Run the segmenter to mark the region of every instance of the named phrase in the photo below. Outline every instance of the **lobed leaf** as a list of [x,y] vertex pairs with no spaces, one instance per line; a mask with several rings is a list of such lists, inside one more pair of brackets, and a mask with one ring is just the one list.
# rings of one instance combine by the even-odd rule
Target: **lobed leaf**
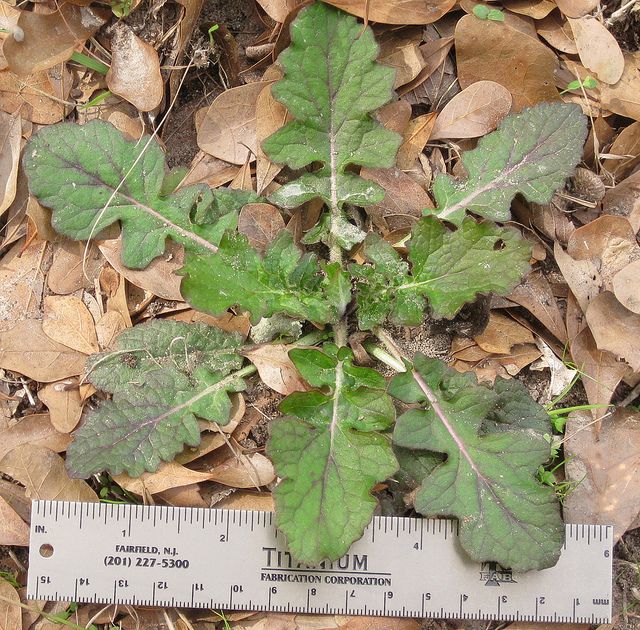
[[72,476],[85,478],[104,469],[115,475],[124,471],[132,476],[155,471],[162,461],[170,461],[186,446],[197,446],[200,441],[198,417],[224,426],[230,420],[231,404],[228,393],[244,390],[241,367],[243,359],[236,352],[242,342],[241,336],[201,324],[189,324],[167,320],[156,320],[125,331],[118,337],[114,351],[91,356],[88,362],[89,381],[114,395],[113,399],[105,402],[86,414],[67,452],[67,466]]
[[423,404],[424,409],[411,409],[398,419],[393,434],[394,445],[419,453],[430,452],[446,454],[446,460],[425,477],[415,499],[416,511],[428,516],[454,516],[460,520],[460,543],[475,561],[497,561],[503,566],[520,571],[550,567],[557,562],[564,539],[564,529],[557,498],[552,488],[543,486],[536,478],[536,470],[550,457],[550,447],[543,434],[550,432],[550,423],[544,411],[532,401],[523,385],[514,380],[505,385],[499,380],[495,391],[477,384],[474,374],[457,374],[440,361],[416,354],[413,371],[396,376],[390,384],[389,393],[407,402]]
[[297,349],[290,351],[290,357],[304,378],[314,387],[322,387],[323,391],[295,392],[282,401],[280,408],[288,417],[273,421],[267,451],[281,480],[274,492],[277,526],[286,535],[289,548],[298,561],[308,563],[341,557],[361,535],[372,516],[376,501],[370,493],[374,485],[392,475],[398,468],[388,438],[377,432],[391,427],[395,418],[395,410],[391,398],[386,394],[384,377],[370,369],[353,366],[350,351],[327,343],[323,349]]
[[468,180],[459,181],[445,174],[438,175],[433,186],[437,209],[424,211],[435,214],[442,219],[460,226],[467,211],[497,221],[510,220],[510,203],[518,192],[529,201],[541,204],[549,202],[555,192],[571,174],[580,160],[587,133],[587,121],[578,105],[559,103],[543,103],[504,118],[496,131],[483,137],[475,150],[463,153],[462,162],[468,175]]
[[332,208],[336,209],[347,203],[363,206],[381,202],[385,191],[376,184],[346,170],[351,165],[374,167],[392,167],[402,138],[397,134],[386,129],[371,117],[370,113],[390,100],[393,94],[394,70],[377,63],[378,47],[370,28],[363,29],[354,17],[321,2],[316,3],[302,10],[291,26],[291,46],[279,56],[279,60],[284,70],[284,78],[272,87],[273,96],[286,106],[294,119],[263,142],[262,148],[270,159],[297,169],[319,162],[322,167],[280,187],[270,199],[282,207],[292,208],[319,196]]
[[185,276],[181,286],[184,295],[195,308],[215,314],[222,314],[228,307],[236,305],[251,312],[253,323],[276,313],[283,313],[297,319],[306,319],[319,323],[334,321],[340,317],[350,299],[350,288],[348,276],[337,264],[321,265],[314,254],[302,254],[293,241],[293,237],[289,231],[283,230],[270,245],[263,258],[251,247],[245,235],[229,232],[223,236],[216,255],[187,254],[182,272]]
[[137,269],[146,267],[152,259],[163,254],[167,236],[185,246],[187,250],[214,253],[224,230],[236,228],[239,208],[249,201],[258,200],[256,195],[242,191],[213,191],[206,185],[189,186],[167,195],[162,195],[165,176],[165,161],[163,152],[157,141],[153,140],[147,144],[148,136],[136,141],[128,141],[112,124],[94,119],[83,125],[64,123],[43,128],[30,141],[25,151],[24,164],[31,190],[41,204],[53,210],[52,225],[59,232],[72,239],[87,240],[98,236],[101,230],[117,221],[121,221],[123,237],[123,261],[126,266]]
[[380,324],[388,317],[394,323],[404,325],[419,325],[422,321],[427,299],[435,317],[452,317],[466,303],[474,300],[478,294],[492,292],[507,294],[516,286],[529,268],[530,247],[515,229],[499,227],[490,222],[477,223],[470,218],[465,219],[457,230],[451,231],[435,217],[423,217],[414,226],[408,247],[410,267],[390,245],[374,234],[370,234],[365,242],[365,254],[373,265],[369,266],[351,265],[350,270],[356,281],[359,326],[364,330]]

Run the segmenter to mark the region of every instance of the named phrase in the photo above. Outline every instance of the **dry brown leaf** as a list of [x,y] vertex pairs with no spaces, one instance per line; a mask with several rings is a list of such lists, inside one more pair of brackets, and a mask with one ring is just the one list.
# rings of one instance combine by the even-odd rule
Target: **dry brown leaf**
[[[29,527],[20,517],[4,498],[0,497],[0,545],[4,545],[29,546]],[[2,614],[0,611],[0,628],[2,628]]]
[[558,7],[565,16],[573,18],[578,18],[586,15],[592,12],[598,5],[598,0],[555,0]]
[[[448,58],[448,54],[453,46],[454,40],[453,36],[447,37],[441,37],[436,33],[435,37],[432,41],[428,41],[424,44],[420,46],[420,52],[423,58],[424,66],[416,78],[398,91],[402,95],[411,93],[424,83],[439,68],[443,67]],[[412,96],[416,97],[417,95],[414,91]]]
[[17,180],[21,143],[22,128],[20,115],[13,115],[0,111],[0,216],[8,209],[14,200],[17,192]]
[[249,318],[246,314],[236,315],[228,312],[218,317],[196,311],[192,309],[188,309],[169,317],[177,321],[194,322],[200,322],[220,328],[228,332],[235,332],[239,333],[246,339],[249,333],[251,325]]
[[501,120],[509,113],[513,100],[509,91],[501,85],[492,81],[479,81],[467,87],[451,99],[437,117],[431,135],[430,140],[445,139],[474,138],[485,135],[496,129]]
[[557,63],[556,55],[537,39],[524,35],[520,31],[501,23],[488,20],[479,20],[473,15],[468,15],[461,18],[457,24],[455,32],[458,77],[461,87],[465,88],[479,80],[490,80],[501,84],[512,94],[514,111],[519,111],[525,107],[544,101],[555,101],[559,99],[558,93],[555,87],[554,73]]
[[22,616],[20,604],[20,598],[16,590],[7,580],[0,579],[0,630],[19,630],[22,626]]
[[629,310],[640,315],[640,260],[635,260],[627,265],[617,272],[613,278],[612,285],[615,296],[622,305]]
[[623,179],[633,171],[640,163],[640,122],[635,122],[623,129],[607,151],[608,155],[618,156],[617,157],[604,160],[603,167],[619,181]]
[[209,503],[204,500],[200,492],[200,486],[198,483],[169,489],[156,494],[154,498],[157,501],[161,501],[169,506],[184,507],[210,508]]
[[238,220],[238,231],[246,235],[252,247],[261,253],[265,252],[268,246],[276,237],[281,230],[285,229],[285,223],[279,210],[273,205],[266,203],[252,203],[246,205],[241,209]]
[[18,243],[5,254],[0,265],[0,285],[2,289],[2,297],[0,301],[0,331],[4,331],[15,325],[19,321],[26,318],[41,318],[40,305],[44,288],[44,273],[42,268],[47,246],[44,242],[35,242],[23,251],[23,243]]
[[54,245],[53,262],[47,276],[47,283],[50,290],[54,293],[60,295],[67,295],[75,292],[83,288],[94,288],[93,280],[97,278],[104,261],[103,257],[93,242],[87,250],[85,243],[66,239]]
[[590,301],[585,313],[586,319],[597,345],[598,349],[610,352],[626,361],[636,372],[640,371],[640,315],[628,310],[618,302],[613,293],[605,291]]
[[375,115],[378,121],[387,128],[400,134],[404,133],[410,120],[412,111],[411,106],[406,100],[397,100],[386,105],[377,111]]
[[602,202],[603,209],[603,213],[625,217],[629,222],[632,227],[633,232],[636,233],[640,230],[640,170],[627,178],[613,188],[608,189]]
[[422,28],[410,28],[397,31],[390,30],[381,34],[377,39],[380,50],[378,61],[387,66],[394,68],[396,72],[394,88],[398,88],[414,80],[424,67],[424,60],[419,49],[422,38]]
[[49,410],[50,421],[54,428],[61,433],[69,433],[75,428],[79,421],[82,413],[82,400],[78,386],[77,380],[68,379],[58,382],[49,384],[43,387],[38,393],[39,399],[46,405]]
[[28,76],[19,76],[7,70],[0,73],[0,109],[10,114],[18,113],[25,119],[38,124],[51,124],[61,121],[65,114],[64,104],[60,101],[65,97],[52,82],[47,71],[38,72]]
[[637,121],[640,121],[640,53],[624,53],[625,64],[623,73],[619,81],[614,85],[604,84],[600,86],[600,100],[603,107],[611,112],[632,118]]
[[360,174],[362,178],[377,182],[386,192],[383,202],[366,208],[367,213],[371,216],[375,225],[385,233],[398,229],[411,228],[418,218],[422,217],[422,210],[435,207],[432,200],[422,187],[404,172],[396,168],[362,168]]
[[572,30],[580,59],[585,68],[593,72],[600,81],[612,85],[619,81],[624,70],[625,62],[621,49],[615,38],[599,20],[590,16],[578,18],[567,18]]
[[275,511],[273,495],[269,492],[237,491],[215,504],[215,508],[233,509],[244,510]]
[[261,194],[282,169],[282,165],[277,165],[271,162],[261,148],[261,143],[291,119],[287,109],[280,103],[273,98],[270,85],[266,85],[259,94],[256,103],[256,193]]
[[302,3],[303,0],[258,0],[258,2],[267,14],[276,22],[282,23],[290,12],[298,5]]
[[251,455],[240,454],[229,459],[221,464],[211,471],[209,479],[228,486],[239,488],[252,488],[267,485],[275,480],[275,472],[271,463],[267,458],[259,453],[255,453]]
[[436,119],[436,113],[434,112],[416,117],[410,121],[403,135],[403,141],[398,151],[396,163],[398,168],[402,170],[408,170],[412,168],[425,146],[431,135]]
[[640,476],[638,472],[640,465],[640,415],[625,409],[618,409],[614,414],[602,419],[599,434],[595,429],[591,415],[587,412],[573,412],[569,417],[565,431],[565,469],[569,479],[579,483],[567,496],[562,505],[567,522],[597,524],[614,524],[614,541],[618,541],[640,512]]
[[101,316],[96,323],[95,329],[99,345],[102,350],[106,350],[111,349],[114,342],[119,334],[127,328],[127,324],[121,314],[115,311],[108,311]]
[[202,433],[200,445],[194,448],[185,448],[183,452],[179,453],[175,458],[175,462],[184,465],[196,460],[227,444],[228,438],[220,431],[207,431]]
[[541,271],[536,271],[529,274],[521,284],[516,287],[508,297],[508,299],[524,307],[552,334],[562,343],[567,342],[567,333],[563,318],[546,276]]
[[[571,342],[570,349],[573,361],[582,375],[581,381],[585,389],[589,405],[608,405],[611,401],[613,395],[618,384],[629,371],[629,367],[609,352],[598,350],[594,339],[589,329],[584,328]],[[592,410],[593,419],[599,419],[607,413],[607,407],[600,407]]]
[[539,20],[546,17],[556,8],[556,4],[548,0],[507,0],[505,3],[505,8],[512,12],[530,17],[536,20]]
[[132,284],[152,293],[161,298],[174,301],[183,301],[180,289],[181,277],[174,273],[184,265],[184,249],[170,240],[165,249],[165,254],[152,260],[146,268],[141,270],[130,269],[122,263],[122,237],[101,241],[98,246],[100,251],[115,270],[123,276]]
[[27,496],[32,499],[40,499],[95,502],[99,500],[96,494],[85,481],[77,479],[71,479],[66,472],[64,461],[60,456],[50,449],[30,444],[23,444],[9,451],[0,461],[0,471],[25,486]]
[[335,616],[339,630],[419,630],[423,627],[421,623],[414,619],[388,619],[377,617],[369,617],[363,616],[361,617]]
[[572,30],[567,21],[562,19],[557,13],[552,13],[536,23],[536,28],[538,35],[544,39],[557,50],[570,54],[578,54],[578,50],[574,39]]
[[0,332],[0,367],[20,373],[40,382],[51,382],[72,376],[78,375],[83,371],[86,355],[54,341],[43,332],[41,321],[33,320],[23,320],[9,330]]
[[145,112],[151,111],[158,107],[162,101],[164,90],[158,54],[155,49],[137,36],[128,25],[123,22],[118,22],[114,28],[111,43],[112,58],[110,68],[106,76],[106,83],[111,92],[123,98],[134,105],[139,110]]
[[27,75],[50,68],[70,58],[76,46],[83,43],[97,31],[106,21],[108,14],[104,11],[89,7],[80,7],[66,3],[54,13],[45,14],[22,10],[17,24],[23,30],[23,36],[20,40],[10,37],[5,41],[3,49],[10,71],[20,75]]
[[249,155],[255,155],[257,150],[256,127],[256,103],[261,92],[270,82],[256,82],[227,90],[218,96],[208,108],[204,119],[198,130],[197,138],[198,146],[204,151],[218,158],[234,164],[244,165]]
[[401,24],[405,25],[420,24],[431,24],[447,13],[455,5],[455,0],[327,0],[327,2],[343,10],[362,18],[366,16],[369,21],[390,24]]
[[54,341],[85,354],[91,354],[99,351],[99,347],[93,317],[83,302],[77,297],[73,295],[66,296],[48,296],[44,298],[44,312],[42,324],[42,331]]
[[298,372],[288,355],[289,350],[294,346],[279,344],[265,344],[243,353],[256,367],[263,382],[269,387],[280,394],[287,395],[297,391],[308,391],[309,388]]
[[534,341],[533,334],[526,328],[511,318],[496,311],[492,311],[489,317],[489,321],[485,329],[480,335],[474,336],[474,339],[480,348],[489,353],[504,354],[510,353],[513,347],[520,344],[531,343]]
[[71,439],[67,434],[57,431],[50,420],[49,414],[41,413],[23,417],[19,421],[0,432],[0,459],[12,449],[25,444],[30,444],[48,448],[57,452],[65,451]]
[[116,482],[127,491],[140,495],[153,495],[171,488],[175,488],[209,480],[211,477],[210,473],[194,471],[174,461],[173,462],[163,463],[156,472],[150,473],[146,472],[137,478],[133,478],[125,474],[116,475],[113,477]]

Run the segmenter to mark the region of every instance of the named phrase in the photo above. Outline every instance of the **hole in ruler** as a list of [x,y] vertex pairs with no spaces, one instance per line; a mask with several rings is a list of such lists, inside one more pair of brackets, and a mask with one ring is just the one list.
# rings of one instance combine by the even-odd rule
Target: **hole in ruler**
[[52,556],[54,551],[54,548],[49,544],[42,544],[39,549],[39,552],[41,556],[47,558]]

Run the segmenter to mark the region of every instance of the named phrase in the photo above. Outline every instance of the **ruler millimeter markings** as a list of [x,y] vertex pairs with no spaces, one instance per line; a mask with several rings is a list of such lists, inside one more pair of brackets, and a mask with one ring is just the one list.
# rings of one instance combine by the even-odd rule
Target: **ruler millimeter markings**
[[479,564],[467,559],[459,544],[456,520],[375,517],[362,536],[342,559],[311,566],[297,564],[286,550],[282,536],[274,527],[272,512],[53,501],[33,501],[27,596],[32,599],[133,605],[325,614],[538,621],[542,622],[607,623],[611,620],[612,559],[612,526],[566,525],[566,540],[558,565],[547,570],[516,574],[494,562]]

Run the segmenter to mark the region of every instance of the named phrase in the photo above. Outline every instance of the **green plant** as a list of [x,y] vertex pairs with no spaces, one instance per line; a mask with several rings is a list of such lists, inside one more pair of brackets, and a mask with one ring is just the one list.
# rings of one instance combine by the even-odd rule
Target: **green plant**
[[[352,221],[347,210],[378,203],[386,192],[358,175],[357,167],[392,167],[402,138],[381,126],[370,114],[392,98],[393,71],[376,63],[377,50],[372,31],[333,7],[318,2],[302,10],[292,25],[292,44],[280,57],[285,77],[273,86],[273,95],[287,107],[294,119],[262,144],[269,158],[304,173],[275,191],[269,201],[287,209],[319,197],[327,209],[302,242],[326,245],[328,260],[301,249],[284,229],[261,256],[236,229],[240,207],[259,198],[249,193],[193,185],[167,193],[164,157],[157,142],[128,143],[112,126],[95,120],[83,126],[64,124],[42,129],[30,142],[24,157],[31,190],[53,213],[53,227],[70,238],[89,239],[117,220],[122,228],[124,264],[141,269],[164,252],[167,237],[185,247],[182,294],[194,308],[218,315],[234,305],[248,311],[254,324],[274,315],[331,328],[333,339],[316,347],[298,345],[289,355],[311,391],[291,394],[280,404],[285,417],[274,421],[267,450],[281,479],[275,490],[276,520],[297,560],[310,563],[341,556],[362,533],[374,511],[373,486],[395,474],[400,465],[421,483],[415,506],[424,515],[458,516],[464,549],[476,560],[493,560],[520,570],[550,566],[558,559],[564,531],[554,491],[535,480],[538,468],[550,455],[543,434],[551,431],[548,416],[515,381],[498,380],[494,389],[478,385],[473,376],[453,374],[442,362],[419,356],[403,364],[383,328],[385,322],[419,325],[428,306],[436,317],[451,317],[480,293],[508,293],[527,271],[530,249],[515,229],[493,223],[510,219],[510,202],[517,192],[534,202],[546,203],[577,164],[586,134],[585,120],[576,105],[543,104],[509,117],[462,159],[469,179],[461,181],[439,174],[432,187],[438,208],[426,211],[412,231],[407,260],[375,234],[368,234]],[[230,393],[241,391],[254,366],[245,365],[243,339],[215,328],[158,320],[121,333],[114,350],[90,358],[87,379],[113,397],[86,414],[66,457],[71,475],[85,477],[103,470],[138,475],[172,459],[186,445],[195,446],[200,440],[198,419],[224,424],[230,419]],[[355,306],[358,327],[379,337],[389,348],[372,351],[403,372],[388,384],[376,370],[357,366],[348,344],[348,323]],[[346,265],[344,252],[362,241],[366,263]],[[396,420],[396,399],[420,405]]]

